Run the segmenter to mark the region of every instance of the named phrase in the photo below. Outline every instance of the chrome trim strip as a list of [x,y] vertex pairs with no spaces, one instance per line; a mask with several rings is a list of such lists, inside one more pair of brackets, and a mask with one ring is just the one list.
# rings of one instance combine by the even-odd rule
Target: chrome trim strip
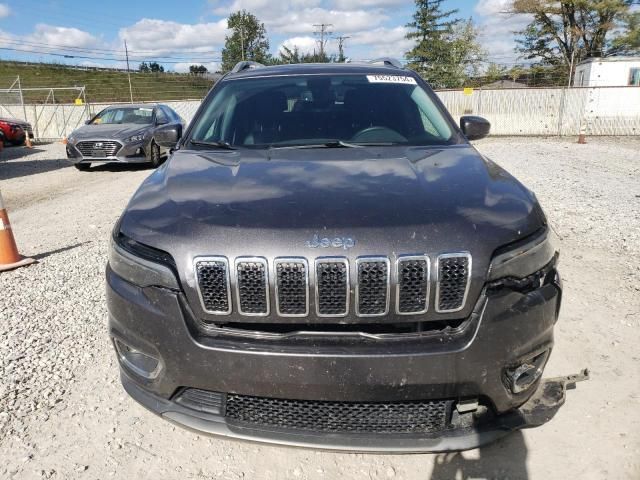
[[[276,309],[277,315],[284,317],[305,317],[309,315],[309,267],[307,259],[303,257],[278,257],[274,259],[273,277],[274,277]],[[280,307],[278,285],[278,274],[277,265],[281,263],[302,263],[305,267],[305,284],[306,308],[304,313],[300,314],[289,314],[281,312]]]
[[[389,258],[382,256],[363,256],[356,258],[356,275],[355,298],[355,312],[357,317],[373,317],[384,316],[389,313],[391,272]],[[385,300],[385,309],[382,313],[368,314],[359,313],[359,290],[360,284],[359,269],[359,265],[366,262],[381,262],[385,263],[387,271],[387,278]]]
[[[410,315],[423,314],[428,311],[430,302],[431,284],[431,261],[429,256],[425,254],[426,255],[400,255],[396,260],[396,266],[395,270],[396,280],[396,315]],[[424,309],[418,311],[404,312],[400,312],[400,289],[401,285],[400,272],[400,263],[404,261],[414,261],[416,260],[426,261],[426,281],[425,304]]]
[[[436,266],[436,290],[435,309],[437,313],[450,313],[462,310],[465,306],[471,282],[472,266],[472,258],[470,252],[458,252],[454,253],[441,254],[437,257]],[[468,259],[468,264],[467,271],[468,269],[467,280],[465,290],[460,308],[443,310],[439,309],[440,291],[440,260],[446,258],[456,258],[458,257],[464,257]]]
[[[234,264],[234,280],[236,295],[237,310],[239,314],[246,316],[251,316],[264,317],[270,315],[270,301],[269,278],[269,274],[268,261],[263,257],[236,257]],[[262,263],[265,269],[265,286],[266,308],[266,312],[257,313],[243,312],[241,306],[239,286],[237,272],[237,268],[239,263]]]
[[[350,300],[350,278],[349,263],[346,257],[316,257],[314,264],[314,279],[315,299],[316,315],[319,317],[345,317],[349,314]],[[321,314],[319,310],[319,301],[318,282],[317,269],[319,263],[343,263],[346,267],[346,291],[345,312],[342,314]]]
[[[193,263],[194,275],[196,283],[196,289],[203,309],[206,313],[214,315],[228,315],[232,313],[232,307],[231,290],[230,277],[229,262],[227,258],[223,256],[198,256],[193,259]],[[221,262],[225,264],[227,299],[229,307],[227,311],[215,311],[207,310],[204,301],[200,287],[200,283],[198,278],[197,267],[197,262]]]

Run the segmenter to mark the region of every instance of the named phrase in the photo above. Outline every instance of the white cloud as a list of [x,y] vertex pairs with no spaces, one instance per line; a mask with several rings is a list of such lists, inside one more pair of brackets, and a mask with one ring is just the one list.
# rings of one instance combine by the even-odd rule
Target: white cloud
[[361,8],[382,7],[386,7],[400,5],[406,5],[408,0],[333,0],[332,4],[335,8],[349,10],[355,8]]
[[7,4],[1,3],[0,4],[0,18],[4,18],[9,16],[11,12],[11,11]]
[[219,51],[224,43],[225,34],[227,29],[227,20],[223,19],[216,22],[193,24],[184,24],[171,21],[144,18],[131,26],[120,29],[118,35],[121,40],[126,39],[129,47],[133,52],[137,51],[153,52],[160,54],[164,52],[175,52],[181,50],[187,50],[191,52],[203,51],[210,52],[214,50]]
[[36,24],[34,32],[24,37],[25,41],[44,44],[50,44],[58,46],[68,46],[88,48],[97,46],[102,42],[99,38],[85,31],[76,28],[55,26],[46,24]]
[[514,50],[516,45],[514,32],[522,29],[530,22],[530,16],[526,15],[516,15],[508,13],[512,0],[479,0],[474,9],[479,18],[477,23],[480,31],[479,39],[483,47],[488,53],[489,62],[510,64],[516,62],[518,55]]
[[348,47],[354,46],[358,48],[353,49],[358,55],[356,58],[368,59],[387,56],[402,59],[404,55],[413,45],[413,41],[405,38],[407,31],[405,27],[401,26],[391,28],[381,27],[354,33],[347,41],[347,56],[354,57],[350,52],[352,50]]
[[278,47],[278,52],[281,52],[283,46],[287,47],[293,51],[296,46],[302,54],[310,54],[314,52],[318,45],[316,39],[312,37],[308,36],[300,36],[287,39]]

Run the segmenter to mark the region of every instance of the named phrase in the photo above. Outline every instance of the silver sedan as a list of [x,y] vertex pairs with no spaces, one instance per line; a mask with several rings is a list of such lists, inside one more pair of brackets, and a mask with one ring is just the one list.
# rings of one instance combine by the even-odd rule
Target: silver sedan
[[68,136],[66,149],[68,159],[80,170],[88,170],[93,162],[140,163],[150,163],[154,166],[158,167],[168,155],[170,148],[166,146],[166,142],[159,141],[158,136],[168,129],[177,130],[179,138],[185,123],[178,114],[166,105],[156,104],[129,104],[107,107],[85,123],[86,124]]

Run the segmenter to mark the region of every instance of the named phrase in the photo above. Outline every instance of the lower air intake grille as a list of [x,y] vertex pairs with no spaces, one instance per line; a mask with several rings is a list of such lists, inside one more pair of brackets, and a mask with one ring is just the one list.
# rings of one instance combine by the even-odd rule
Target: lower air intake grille
[[354,433],[433,433],[442,431],[447,427],[452,401],[439,401],[375,402],[349,402],[294,400],[288,400],[228,394],[226,406],[226,416],[228,420],[246,424],[294,430],[317,432]]
[[357,261],[358,282],[357,285],[357,314],[361,316],[366,316],[383,315],[387,313],[388,307],[389,265],[387,259],[366,259],[362,258]]
[[306,260],[276,260],[275,266],[276,274],[277,299],[278,313],[282,315],[295,316],[308,315],[308,272]]
[[437,312],[457,311],[463,308],[468,286],[470,271],[470,256],[467,254],[449,254],[438,257]]
[[269,314],[268,295],[267,272],[267,265],[265,260],[261,259],[253,259],[245,261],[236,261],[236,275],[239,312],[246,315],[265,315]]
[[175,399],[176,403],[195,410],[208,413],[216,414],[220,414],[222,410],[223,394],[206,390],[191,388],[187,388],[180,393]]
[[231,310],[229,286],[228,273],[228,265],[226,259],[221,258],[196,261],[195,268],[201,296],[203,307],[207,312],[217,314],[228,314]]
[[428,305],[429,281],[429,261],[428,257],[411,257],[407,258],[401,258],[398,262],[398,288],[397,311],[402,314],[421,313],[426,312]]
[[342,260],[335,261],[317,261],[316,266],[317,309],[319,315],[330,316],[342,316],[347,314],[348,310],[348,297],[349,293],[348,270],[348,264]]

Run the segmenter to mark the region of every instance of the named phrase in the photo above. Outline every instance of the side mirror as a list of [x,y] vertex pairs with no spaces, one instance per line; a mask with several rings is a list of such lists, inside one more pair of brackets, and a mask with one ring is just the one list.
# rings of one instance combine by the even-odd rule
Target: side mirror
[[160,146],[166,148],[174,148],[180,139],[182,135],[182,126],[178,124],[170,124],[163,126],[156,129],[154,137],[156,143]]
[[84,122],[85,125],[89,125],[90,124],[92,119],[89,119]]
[[460,118],[460,128],[468,140],[477,140],[486,137],[490,131],[490,122],[484,118],[479,116],[465,115]]
[[161,125],[165,125],[169,123],[167,119],[156,119],[156,125],[160,126]]

